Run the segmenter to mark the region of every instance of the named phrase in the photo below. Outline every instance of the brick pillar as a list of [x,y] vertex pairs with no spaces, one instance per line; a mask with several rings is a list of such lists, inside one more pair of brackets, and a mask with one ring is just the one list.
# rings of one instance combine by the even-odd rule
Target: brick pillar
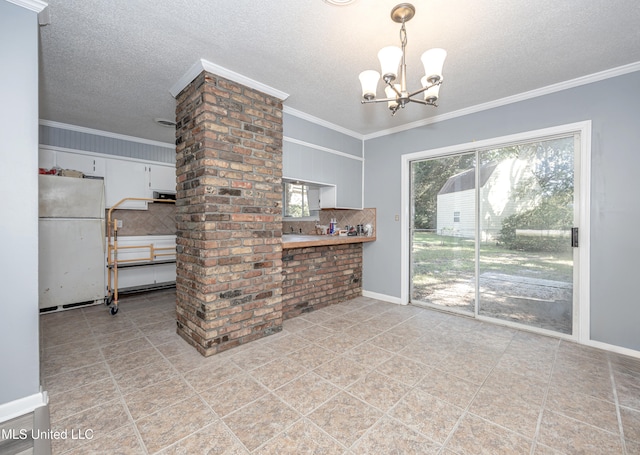
[[282,186],[282,100],[203,71],[197,78],[178,95],[176,113],[177,192],[176,205],[177,240],[177,332],[205,357],[282,330],[282,251],[281,234]]

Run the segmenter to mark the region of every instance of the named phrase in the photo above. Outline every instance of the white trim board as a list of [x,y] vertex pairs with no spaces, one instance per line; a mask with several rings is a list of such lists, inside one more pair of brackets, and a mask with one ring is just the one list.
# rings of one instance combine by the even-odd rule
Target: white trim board
[[452,112],[405,124],[391,129],[383,130],[363,136],[364,141],[436,123],[514,103],[577,87],[634,72],[640,70],[640,62],[635,62],[630,64],[581,77],[503,98],[462,109]]
[[39,119],[39,124],[44,126],[94,135],[127,141],[162,147],[164,148],[175,149],[175,144],[171,143],[167,143],[130,136],[110,132],[63,123],[43,119]]
[[283,136],[283,141],[295,144],[325,152],[352,159],[361,161],[363,162],[365,158],[354,155],[332,149],[311,143],[304,141],[285,136]]
[[45,9],[48,5],[47,3],[40,0],[7,0],[8,2],[32,11],[39,13]]
[[274,97],[284,101],[289,97],[289,94],[269,86],[260,82],[208,61],[204,59],[200,59],[189,68],[186,73],[171,86],[169,90],[170,94],[175,98],[203,71],[211,73]]
[[48,393],[44,391],[6,403],[0,405],[0,422],[4,422],[33,412],[35,409],[48,404]]
[[402,305],[406,305],[406,303],[403,304],[400,298],[392,296],[374,292],[363,290],[362,292],[362,296],[394,304]]
[[175,163],[171,163],[162,161],[149,160],[118,155],[114,155],[97,152],[81,150],[49,145],[47,144],[39,144],[38,149],[50,150],[56,152],[63,152],[86,156],[92,156],[100,158],[112,159],[156,165],[170,167],[175,167]]

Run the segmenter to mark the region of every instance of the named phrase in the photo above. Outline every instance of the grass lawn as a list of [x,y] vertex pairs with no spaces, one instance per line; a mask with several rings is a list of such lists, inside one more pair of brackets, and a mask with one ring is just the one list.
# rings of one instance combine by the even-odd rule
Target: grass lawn
[[[432,285],[441,285],[462,279],[473,279],[475,272],[475,241],[458,237],[441,236],[430,232],[415,232],[413,242],[413,274],[414,288]],[[527,252],[508,250],[493,243],[481,243],[480,250],[480,274],[491,272],[525,277],[559,281],[571,283],[573,274],[572,250],[569,245],[565,251],[554,253]]]

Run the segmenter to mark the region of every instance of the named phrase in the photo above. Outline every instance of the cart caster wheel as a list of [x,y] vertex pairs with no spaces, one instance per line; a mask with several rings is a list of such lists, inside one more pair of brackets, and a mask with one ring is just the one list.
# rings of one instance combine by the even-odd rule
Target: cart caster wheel
[[110,314],[112,315],[116,315],[118,312],[118,307],[116,306],[114,306],[110,308]]
[[113,296],[108,296],[105,300],[105,305],[110,306],[112,304],[113,300]]

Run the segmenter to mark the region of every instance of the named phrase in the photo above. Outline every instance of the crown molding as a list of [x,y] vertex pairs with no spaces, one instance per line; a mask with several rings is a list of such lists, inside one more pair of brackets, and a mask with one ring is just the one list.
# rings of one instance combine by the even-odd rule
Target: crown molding
[[343,152],[315,144],[293,138],[287,136],[283,136],[283,141],[303,146],[304,147],[318,150],[347,158],[359,161],[364,161],[364,157],[353,155]]
[[283,109],[284,113],[291,115],[321,126],[334,130],[338,132],[355,138],[359,140],[363,140],[364,136],[361,134],[324,120],[287,106],[284,106]]
[[49,5],[45,2],[40,0],[7,0],[8,2],[32,11],[39,13],[45,9]]
[[190,84],[202,71],[206,71],[256,90],[284,101],[289,97],[289,94],[281,91],[223,67],[215,64],[204,59],[200,59],[168,90],[175,99],[180,92]]
[[392,134],[467,115],[503,106],[573,88],[634,72],[640,71],[640,62],[633,63],[573,79],[515,95],[484,103],[466,108],[414,122],[408,123],[394,128],[383,130],[363,136],[363,140],[367,140]]
[[39,125],[83,133],[112,138],[126,141],[139,143],[166,148],[175,149],[175,144],[151,140],[104,131],[68,124],[43,119],[39,119]]

